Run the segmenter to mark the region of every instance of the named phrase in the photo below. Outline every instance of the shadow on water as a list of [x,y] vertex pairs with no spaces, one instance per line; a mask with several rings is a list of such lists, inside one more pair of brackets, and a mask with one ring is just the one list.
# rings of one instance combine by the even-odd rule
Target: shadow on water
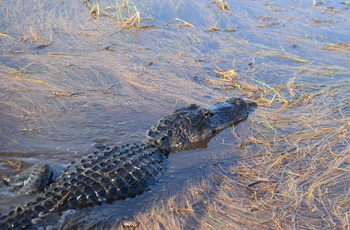
[[[349,206],[345,201],[350,183],[345,174],[349,169],[347,163],[349,118],[349,17],[350,7],[340,1],[296,1],[131,1],[66,1],[52,2],[44,0],[18,1],[1,0],[0,8],[0,177],[14,174],[36,163],[43,162],[52,165],[63,166],[90,151],[95,143],[119,145],[143,141],[146,131],[158,120],[188,102],[206,106],[223,99],[238,96],[257,102],[259,106],[248,120],[238,125],[235,137],[230,130],[225,130],[209,142],[207,149],[178,152],[170,156],[166,163],[167,168],[161,182],[154,186],[150,192],[136,198],[79,211],[89,217],[98,216],[96,223],[115,212],[109,219],[108,226],[123,217],[137,220],[143,229],[163,228],[206,227],[229,229],[250,225],[257,229],[275,228],[322,227],[347,226]],[[1,192],[0,211],[17,204],[20,199]],[[26,203],[30,198],[22,197],[21,202]]]

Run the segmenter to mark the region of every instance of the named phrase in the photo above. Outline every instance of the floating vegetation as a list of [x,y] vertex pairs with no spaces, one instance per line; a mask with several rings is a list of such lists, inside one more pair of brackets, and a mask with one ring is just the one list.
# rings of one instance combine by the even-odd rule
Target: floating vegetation
[[230,80],[230,81],[237,80],[238,74],[236,70],[222,70],[218,68],[217,69],[219,70],[214,71],[217,75],[221,76],[223,79]]
[[339,42],[338,44],[328,44],[324,46],[324,50],[328,51],[339,52],[350,52],[350,43],[343,43]]
[[[136,200],[128,200],[108,206],[93,207],[86,212],[79,210],[80,219],[89,221],[87,225],[78,228],[108,228],[115,223],[115,229],[131,228],[151,229],[348,229],[350,208],[349,196],[350,186],[350,142],[349,21],[349,6],[331,1],[187,1],[93,0],[71,1],[0,1],[1,30],[0,35],[1,56],[0,69],[0,141],[1,153],[0,176],[11,170],[13,173],[31,164],[42,162],[60,165],[74,160],[94,143],[131,143],[144,135],[129,135],[147,130],[156,120],[172,110],[189,103],[208,105],[213,101],[235,97],[242,97],[258,104],[247,120],[232,128],[232,132],[220,133],[211,141],[218,147],[199,150],[200,158],[195,150],[190,150],[184,154],[192,160],[184,162],[183,155],[174,154],[168,158],[179,157],[179,166],[203,160],[203,165],[187,168],[187,175],[178,170],[174,177],[168,174],[159,187],[137,198],[145,206],[131,205]],[[0,210],[17,204],[17,200],[8,199],[12,195],[1,193]],[[67,216],[62,226],[74,219]],[[109,207],[114,209],[111,216]],[[21,166],[17,162],[26,162]]]
[[285,104],[288,104],[288,100],[287,100],[281,96],[281,94],[273,87],[263,82],[253,78],[252,80],[262,85],[268,89],[272,91],[273,91],[274,94],[271,100],[270,99],[270,104],[274,103],[273,102],[276,98],[276,96],[278,100]]
[[175,18],[171,20],[167,23],[164,25],[169,26],[173,21],[177,21],[180,22],[180,26],[187,27],[195,27],[195,26],[188,22],[182,19],[178,18]]
[[149,28],[149,26],[141,26],[141,20],[147,20],[141,18],[141,14],[136,5],[128,0],[120,1],[116,0],[114,5],[107,5],[103,1],[97,0],[84,0],[83,3],[90,9],[90,13],[94,18],[98,18],[102,15],[114,19],[118,23],[121,28]]
[[260,54],[266,56],[276,57],[285,59],[289,59],[295,62],[302,63],[307,63],[307,60],[303,59],[293,55],[288,54],[284,52],[274,51],[275,50],[272,50],[268,51],[259,51],[255,53]]
[[10,36],[6,34],[2,33],[0,33],[0,37],[3,37],[10,38]]
[[224,11],[230,11],[230,7],[226,0],[215,0],[214,4],[215,3],[218,7],[219,6],[220,9]]

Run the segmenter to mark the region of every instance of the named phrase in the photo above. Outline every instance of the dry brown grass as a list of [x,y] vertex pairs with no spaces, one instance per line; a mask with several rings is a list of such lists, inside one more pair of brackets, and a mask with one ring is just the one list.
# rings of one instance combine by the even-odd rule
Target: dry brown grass
[[[0,31],[1,45],[4,51],[0,65],[1,80],[1,114],[14,126],[0,131],[1,137],[11,139],[11,143],[18,141],[10,136],[11,132],[30,130],[31,137],[40,134],[44,140],[48,134],[38,132],[44,127],[58,125],[54,123],[66,111],[83,115],[87,110],[118,109],[125,110],[150,108],[155,116],[180,104],[195,103],[207,105],[222,98],[241,96],[256,101],[259,105],[246,122],[251,126],[240,140],[240,146],[231,150],[241,155],[238,161],[227,157],[224,164],[213,164],[207,180],[193,181],[189,189],[179,191],[176,195],[161,198],[150,204],[134,217],[140,229],[349,229],[350,207],[349,196],[350,184],[349,133],[350,121],[348,72],[349,45],[346,41],[330,42],[309,28],[314,22],[308,17],[298,17],[309,10],[301,3],[296,3],[295,10],[291,11],[278,4],[251,2],[242,4],[238,1],[230,5],[225,1],[214,1],[217,6],[209,7],[205,4],[191,5],[191,10],[198,18],[176,18],[150,31],[121,30],[120,28],[136,28],[140,26],[141,14],[147,16],[147,6],[135,8],[131,5],[118,4],[122,9],[112,12],[119,14],[119,19],[110,20],[108,5],[89,5],[90,9],[95,18],[75,10],[85,8],[80,1],[74,1],[67,6],[59,1],[42,12],[42,1],[33,1],[34,7],[14,7],[4,4],[1,12],[5,12],[4,31]],[[155,3],[156,7],[150,9],[155,12],[165,3],[165,8],[180,12],[183,5],[180,1],[163,1]],[[321,12],[318,16],[337,17],[339,21],[348,20],[347,14],[334,14],[321,5],[314,8],[314,14]],[[226,33],[224,28],[236,28],[235,33]],[[48,50],[40,51],[41,46],[49,44]],[[103,14],[107,16],[100,20],[96,16]],[[262,19],[273,22],[260,24]],[[210,25],[215,25],[209,34]]]
[[[150,205],[152,206],[134,217],[139,224],[139,229],[349,229],[350,195],[350,158],[349,135],[350,123],[348,102],[334,100],[334,95],[342,94],[349,96],[348,84],[341,84],[323,89],[298,105],[298,114],[295,114],[296,109],[295,105],[282,106],[280,110],[273,110],[263,107],[256,110],[250,118],[252,125],[252,135],[246,140],[241,140],[241,149],[231,149],[242,154],[238,161],[230,161],[231,157],[226,157],[224,164],[214,164],[211,169],[209,179],[193,183],[192,188],[181,190],[176,196],[160,199]],[[261,119],[262,115],[269,118],[267,120]],[[300,107],[306,108],[300,111]]]

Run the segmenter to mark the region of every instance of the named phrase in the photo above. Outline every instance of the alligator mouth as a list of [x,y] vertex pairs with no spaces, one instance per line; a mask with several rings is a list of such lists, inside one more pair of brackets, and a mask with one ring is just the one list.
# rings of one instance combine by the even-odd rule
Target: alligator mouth
[[244,99],[247,103],[249,107],[247,108],[250,109],[258,107],[258,104],[254,101],[246,99]]
[[[247,100],[246,101],[248,105],[247,112],[247,116],[251,113],[255,111],[255,110],[258,106],[258,105],[255,101]],[[243,120],[247,119],[245,118],[243,119],[241,120]]]
[[221,103],[214,104],[213,106],[209,108],[213,116],[212,116],[210,124],[213,130],[221,130],[235,123],[245,119],[249,114],[249,107],[250,109],[249,103],[244,100],[245,99],[238,98],[234,98]]

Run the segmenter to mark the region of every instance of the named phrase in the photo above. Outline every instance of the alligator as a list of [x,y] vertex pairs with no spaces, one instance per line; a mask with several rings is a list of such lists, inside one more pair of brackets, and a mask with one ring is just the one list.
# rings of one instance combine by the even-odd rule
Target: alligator
[[53,177],[53,170],[49,165],[45,164],[44,165],[40,164],[36,164],[31,167],[15,176],[14,178],[8,177],[3,178],[5,184],[12,188],[11,192],[18,195],[34,195],[41,191],[52,181]]
[[4,213],[0,218],[0,229],[24,229],[43,221],[44,217],[53,213],[61,214],[66,210],[86,207],[105,202],[111,202],[139,195],[148,190],[150,186],[158,180],[163,170],[162,161],[171,152],[193,147],[197,144],[208,140],[219,131],[233,124],[245,119],[248,115],[249,104],[241,98],[232,98],[225,101],[216,103],[206,109],[194,104],[177,110],[164,118],[149,129],[144,142],[124,145],[120,147],[114,147],[99,145],[95,151],[70,164],[58,178],[51,184],[33,201]]

